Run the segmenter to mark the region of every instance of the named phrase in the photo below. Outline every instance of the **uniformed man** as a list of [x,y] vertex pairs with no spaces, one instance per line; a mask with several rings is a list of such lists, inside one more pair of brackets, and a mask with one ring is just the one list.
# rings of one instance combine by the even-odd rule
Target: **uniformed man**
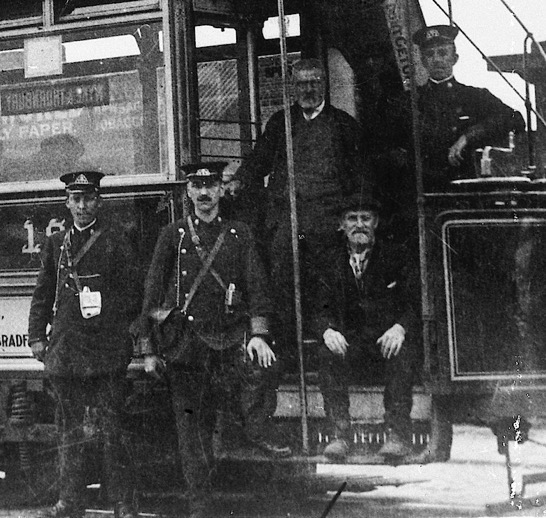
[[44,362],[45,374],[50,381],[57,400],[57,416],[60,435],[60,497],[56,505],[40,514],[43,518],[79,518],[85,516],[84,495],[86,487],[83,445],[85,441],[84,416],[88,407],[96,408],[102,434],[108,494],[114,504],[116,518],[131,518],[136,516],[132,506],[131,477],[125,466],[126,457],[121,445],[122,413],[126,371],[132,350],[128,327],[135,314],[135,264],[130,244],[120,229],[110,225],[99,216],[102,203],[100,192],[100,181],[104,174],[96,171],[82,171],[63,175],[61,179],[66,185],[66,205],[73,217],[73,225],[67,230],[53,234],[46,241],[42,255],[42,264],[31,304],[29,322],[29,341],[34,357]]
[[349,452],[352,438],[348,387],[352,379],[360,383],[376,371],[384,371],[385,392],[384,401],[387,439],[379,454],[402,458],[411,453],[411,418],[413,377],[417,358],[417,341],[416,286],[410,286],[416,279],[416,271],[406,248],[378,238],[376,233],[379,223],[379,204],[368,196],[355,194],[340,207],[339,230],[342,235],[337,247],[325,252],[318,281],[317,311],[314,322],[322,338],[319,348],[319,382],[324,399],[325,412],[330,421],[332,440],[325,449],[324,454],[334,459],[344,459]]
[[508,146],[509,131],[520,133],[525,130],[525,124],[520,113],[507,106],[487,90],[464,85],[456,81],[453,75],[453,69],[458,60],[458,56],[454,41],[459,29],[453,26],[439,25],[420,29],[413,36],[413,41],[419,46],[422,62],[429,75],[428,83],[418,89],[418,105],[420,112],[420,130],[423,162],[425,191],[445,190],[453,179],[475,177],[473,150],[485,146]]
[[[278,456],[290,455],[290,448],[275,445],[268,426],[276,407],[275,376],[267,376],[276,366],[276,356],[271,347],[269,320],[272,311],[265,274],[248,227],[240,222],[225,220],[219,215],[219,202],[224,189],[220,176],[226,164],[222,162],[210,162],[185,167],[188,195],[193,205],[193,211],[188,217],[164,228],[158,239],[146,282],[142,316],[142,327],[139,343],[145,358],[145,370],[153,375],[159,375],[164,367],[171,391],[183,471],[188,488],[190,516],[196,518],[206,516],[210,496],[213,461],[212,440],[217,410],[227,404],[244,418],[243,434],[252,445],[267,454]],[[165,311],[171,315],[161,326],[171,326],[178,330],[178,335],[167,341],[165,330],[160,339],[154,339],[154,320],[162,322]],[[255,386],[242,399],[241,394],[243,386]],[[247,332],[250,340],[243,346]]]

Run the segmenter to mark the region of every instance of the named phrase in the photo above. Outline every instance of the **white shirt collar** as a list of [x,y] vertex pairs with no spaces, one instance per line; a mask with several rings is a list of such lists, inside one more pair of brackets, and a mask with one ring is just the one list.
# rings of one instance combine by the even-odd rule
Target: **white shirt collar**
[[324,109],[325,105],[325,100],[323,100],[321,104],[310,114],[308,114],[305,112],[303,112],[304,117],[307,121],[315,119],[322,111]]
[[442,84],[451,80],[454,80],[454,76],[452,73],[450,76],[444,79],[440,80],[436,80],[432,78],[429,77],[429,81],[435,84]]
[[80,232],[82,232],[88,229],[96,223],[97,219],[95,218],[93,221],[84,227],[80,228],[77,224],[74,223],[74,227]]

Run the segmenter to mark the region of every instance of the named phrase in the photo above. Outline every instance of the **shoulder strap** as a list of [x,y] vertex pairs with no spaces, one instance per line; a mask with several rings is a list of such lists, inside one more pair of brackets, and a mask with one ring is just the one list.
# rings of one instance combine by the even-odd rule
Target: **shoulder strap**
[[[98,239],[102,233],[102,229],[99,229],[92,234],[90,238],[86,241],[74,259],[73,258],[72,266],[74,269],[84,256]],[[67,237],[69,234],[67,232]]]
[[[201,245],[199,237],[196,232],[192,221],[190,216],[188,216],[188,225],[191,233],[192,241],[199,256],[204,265],[207,259],[207,255],[205,251]],[[227,286],[219,274],[215,269],[211,267],[210,272],[225,292],[227,290]],[[224,236],[226,232],[225,226],[223,230]]]
[[[199,272],[195,279],[182,308],[182,313],[186,312],[199,287],[210,268],[214,260],[224,241],[227,230],[225,226],[217,239],[213,248],[206,258]],[[177,302],[177,306],[179,306],[179,289],[178,287]],[[180,253],[179,255],[179,264],[180,262]],[[180,263],[179,265],[179,271],[180,269]]]

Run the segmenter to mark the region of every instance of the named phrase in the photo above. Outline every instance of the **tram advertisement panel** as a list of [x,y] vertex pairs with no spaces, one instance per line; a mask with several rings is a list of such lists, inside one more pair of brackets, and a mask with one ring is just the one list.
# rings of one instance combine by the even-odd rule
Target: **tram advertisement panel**
[[136,174],[145,172],[139,169],[138,144],[143,125],[142,91],[137,71],[88,77],[52,80],[3,87],[0,91],[0,130],[2,151],[1,156],[2,166],[0,176],[2,181],[25,181],[57,178],[61,174],[77,168],[98,168],[108,174]]
[[[143,96],[142,73],[137,70],[81,77],[31,82],[0,87],[0,182],[48,180],[75,169],[98,169],[109,175],[132,175],[167,172],[166,141],[167,136],[164,91],[164,73],[162,67],[154,71],[158,86],[156,98],[146,100]],[[145,104],[157,104],[155,116],[144,120]],[[160,139],[153,152],[144,144],[157,132]]]
[[543,376],[546,372],[546,320],[543,315],[546,304],[546,224],[544,220],[529,218],[454,220],[445,223],[443,228],[444,260],[450,353],[453,379],[481,379]]

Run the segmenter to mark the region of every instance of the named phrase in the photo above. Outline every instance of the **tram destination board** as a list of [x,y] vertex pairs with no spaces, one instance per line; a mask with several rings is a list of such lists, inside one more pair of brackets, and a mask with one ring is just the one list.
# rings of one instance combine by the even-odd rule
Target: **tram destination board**
[[108,79],[104,77],[73,80],[72,81],[40,83],[32,85],[25,85],[3,88],[0,92],[0,112],[2,116],[18,115],[58,110],[63,110],[95,106],[108,105],[110,101]]

